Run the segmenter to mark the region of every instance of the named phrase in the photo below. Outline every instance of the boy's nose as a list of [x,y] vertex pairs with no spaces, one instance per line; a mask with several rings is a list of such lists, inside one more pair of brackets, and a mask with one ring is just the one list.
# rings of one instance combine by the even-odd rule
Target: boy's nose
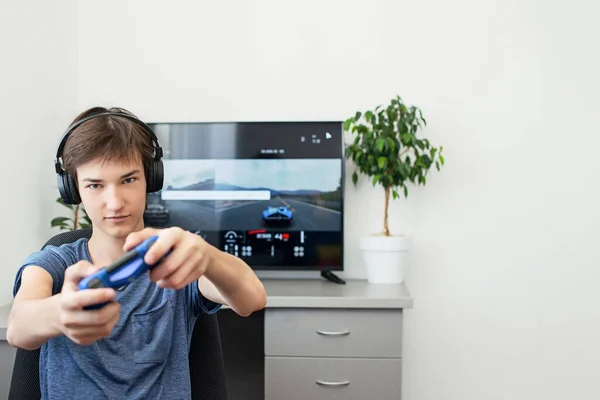
[[124,204],[123,197],[121,193],[115,188],[111,188],[106,191],[107,198],[106,199],[106,204],[108,209],[113,210],[118,210],[122,208]]

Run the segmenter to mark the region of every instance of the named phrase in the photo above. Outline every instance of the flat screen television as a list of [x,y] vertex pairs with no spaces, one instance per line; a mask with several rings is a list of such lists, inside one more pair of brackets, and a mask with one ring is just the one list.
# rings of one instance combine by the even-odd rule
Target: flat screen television
[[297,271],[301,270],[334,271],[343,270],[343,215],[344,167],[342,122],[245,122],[241,123],[154,123],[148,124],[156,134],[162,149],[165,175],[163,189],[157,193],[148,194],[144,218],[147,226],[162,227],[177,226],[200,235],[213,246],[243,259],[255,270]]

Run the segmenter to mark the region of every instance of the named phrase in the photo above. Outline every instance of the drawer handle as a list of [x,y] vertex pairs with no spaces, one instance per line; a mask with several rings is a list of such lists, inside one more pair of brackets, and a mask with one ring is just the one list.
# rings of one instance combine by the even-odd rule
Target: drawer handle
[[350,383],[350,381],[344,381],[332,382],[320,380],[315,381],[318,385],[332,387],[337,387],[348,386]]
[[330,331],[319,331],[321,330],[317,331],[317,334],[325,336],[346,336],[350,334],[350,331],[347,330],[343,331],[332,332]]

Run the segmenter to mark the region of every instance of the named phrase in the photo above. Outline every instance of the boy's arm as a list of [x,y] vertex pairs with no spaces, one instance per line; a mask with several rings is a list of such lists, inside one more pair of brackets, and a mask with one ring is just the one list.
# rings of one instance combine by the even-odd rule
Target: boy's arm
[[213,302],[229,306],[233,311],[242,316],[249,316],[252,312],[264,308],[266,304],[266,294],[262,283],[247,264],[237,257],[222,251],[208,244],[207,249],[210,253],[209,262],[204,275],[199,278],[198,283],[199,290],[205,297]]
[[206,278],[205,276],[201,276],[198,281],[198,288],[201,294],[207,299],[215,303],[223,305],[228,306],[227,302],[213,283]]
[[61,334],[59,326],[59,294],[52,296],[53,281],[51,275],[41,267],[35,266],[27,266],[22,273],[20,288],[16,295],[8,319],[7,340],[12,346],[30,350],[39,348],[44,343],[51,338]]
[[[59,294],[52,295],[53,279],[49,272],[38,266],[27,266],[22,272],[20,287],[15,297],[8,321],[7,340],[12,346],[30,350],[38,348],[51,338],[64,334],[75,343],[82,345],[88,345],[110,334],[120,315],[120,304],[115,301],[115,291],[109,288],[90,289],[79,291],[76,283],[97,269],[85,261],[80,261],[65,270],[63,286]],[[98,310],[85,310],[86,306],[105,303],[109,303]]]

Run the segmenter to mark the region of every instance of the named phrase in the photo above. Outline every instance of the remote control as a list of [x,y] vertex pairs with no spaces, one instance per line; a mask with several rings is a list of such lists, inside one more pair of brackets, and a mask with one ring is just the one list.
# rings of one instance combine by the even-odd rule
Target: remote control
[[[78,285],[79,290],[108,287],[118,289],[139,277],[142,274],[161,262],[163,258],[168,255],[170,251],[160,260],[153,265],[149,265],[144,262],[144,256],[158,238],[157,235],[147,239],[143,242],[114,262],[80,281]],[[103,307],[106,303],[85,307],[85,309],[95,309]]]

